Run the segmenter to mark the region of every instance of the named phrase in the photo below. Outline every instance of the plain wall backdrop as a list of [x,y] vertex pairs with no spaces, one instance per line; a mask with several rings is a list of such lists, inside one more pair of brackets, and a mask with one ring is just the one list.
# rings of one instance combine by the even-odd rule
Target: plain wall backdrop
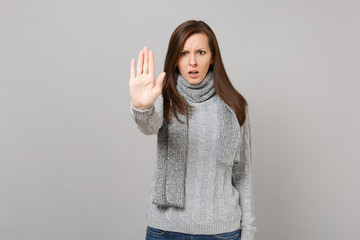
[[155,52],[156,77],[162,70],[169,39],[174,29],[183,22],[191,19],[202,20],[208,23],[217,36],[226,70],[235,87],[249,102],[251,119],[254,186],[256,239],[270,240],[335,239],[360,239],[358,228],[360,194],[358,188],[360,181],[359,173],[360,99],[358,92],[360,76],[359,1],[322,0],[194,1],[159,1],[71,0],[57,1],[35,0],[30,1],[2,0],[0,6],[0,240],[94,240],[145,239],[146,224],[145,217],[155,160],[156,135],[146,136],[138,130],[130,114],[129,74],[131,58],[137,58],[139,52],[145,45]]

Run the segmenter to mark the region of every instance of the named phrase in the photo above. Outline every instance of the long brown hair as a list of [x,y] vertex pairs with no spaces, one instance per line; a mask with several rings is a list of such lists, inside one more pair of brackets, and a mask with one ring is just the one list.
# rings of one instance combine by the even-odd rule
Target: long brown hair
[[180,54],[185,42],[192,34],[199,33],[205,33],[207,36],[212,55],[212,63],[209,68],[209,71],[213,70],[215,92],[236,114],[240,127],[245,123],[247,102],[243,96],[235,89],[230,81],[223,64],[217,40],[215,35],[209,26],[204,21],[189,20],[179,25],[174,31],[170,39],[164,65],[164,71],[166,74],[162,90],[164,117],[168,124],[172,123],[170,115],[172,112],[179,121],[182,122],[177,116],[177,112],[185,115],[191,113],[191,107],[176,90],[177,76],[180,73],[177,67],[177,64],[180,57]]

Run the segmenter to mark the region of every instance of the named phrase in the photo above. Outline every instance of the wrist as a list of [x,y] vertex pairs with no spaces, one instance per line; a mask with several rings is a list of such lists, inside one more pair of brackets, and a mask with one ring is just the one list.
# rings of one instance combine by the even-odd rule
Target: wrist
[[134,104],[133,103],[132,101],[132,105],[135,109],[142,110],[146,110],[150,108],[151,108],[152,104],[151,106],[147,106]]

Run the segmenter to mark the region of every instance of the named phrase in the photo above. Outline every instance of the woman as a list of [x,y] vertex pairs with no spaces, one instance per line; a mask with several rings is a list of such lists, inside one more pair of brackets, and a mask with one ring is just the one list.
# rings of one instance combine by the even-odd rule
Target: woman
[[140,51],[136,68],[135,58],[131,60],[131,65],[129,86],[131,98],[130,111],[140,131],[147,135],[157,134],[157,144],[156,163],[150,197],[147,206],[147,226],[146,239],[241,239],[253,239],[256,230],[254,226],[251,145],[249,113],[246,100],[235,90],[228,77],[223,65],[217,40],[211,28],[202,21],[190,20],[179,25],[171,36],[165,61],[164,72],[160,74],[155,83],[154,68],[154,54],[146,47]]

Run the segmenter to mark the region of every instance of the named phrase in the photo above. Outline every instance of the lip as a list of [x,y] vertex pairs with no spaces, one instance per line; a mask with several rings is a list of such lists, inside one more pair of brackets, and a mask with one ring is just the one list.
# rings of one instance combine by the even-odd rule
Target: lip
[[[190,70],[188,73],[190,78],[197,78],[199,75],[199,71],[197,70]],[[191,73],[192,71],[196,71],[198,73]]]

